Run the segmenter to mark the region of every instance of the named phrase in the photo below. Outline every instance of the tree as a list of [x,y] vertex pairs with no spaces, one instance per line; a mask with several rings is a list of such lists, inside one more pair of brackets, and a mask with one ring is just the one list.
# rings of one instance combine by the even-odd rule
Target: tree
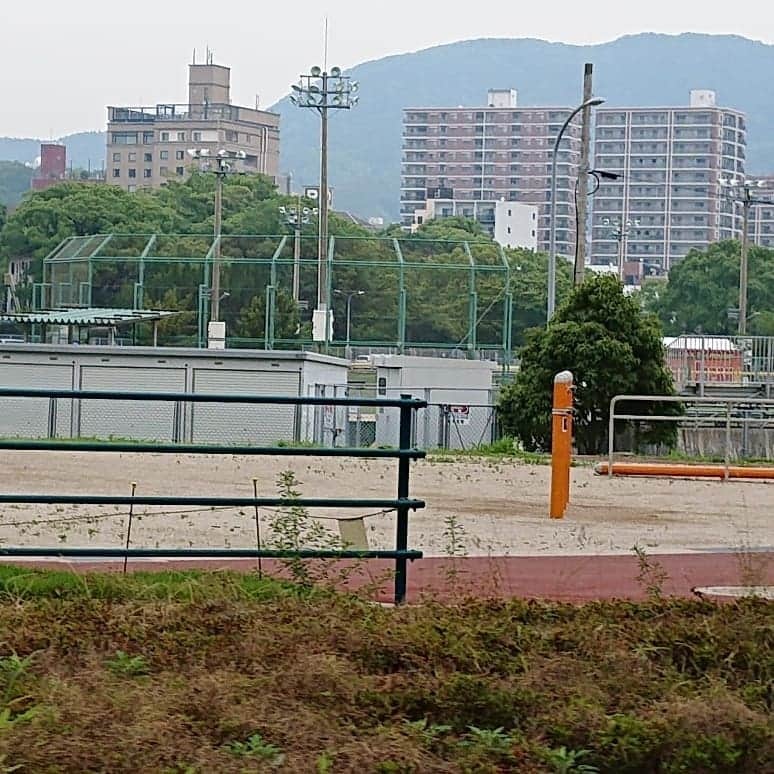
[[[738,242],[728,241],[711,245],[705,252],[693,251],[671,269],[668,280],[664,285],[651,287],[643,300],[646,308],[658,315],[668,333],[678,335],[682,333],[728,334],[737,332],[737,319],[728,311],[738,309],[739,303],[740,246]],[[748,298],[749,332],[764,335],[771,329],[770,314],[774,312],[774,250],[751,245],[748,260]]]
[[[291,339],[298,335],[300,323],[299,311],[298,306],[290,294],[282,288],[276,292],[275,301],[274,332],[275,339]],[[256,339],[265,335],[266,306],[266,299],[265,294],[255,294],[247,306],[243,308],[235,326],[235,333],[237,337]]]
[[[531,330],[521,354],[520,369],[515,381],[502,391],[500,408],[505,430],[517,437],[527,450],[546,450],[550,448],[553,379],[556,373],[567,369],[573,372],[576,386],[575,403],[576,408],[575,431],[576,445],[581,453],[598,454],[604,449],[608,431],[609,403],[614,396],[624,394],[673,395],[674,391],[671,374],[666,367],[659,326],[655,317],[641,313],[636,301],[626,296],[618,280],[610,275],[590,278],[572,293],[547,328]],[[638,426],[638,441],[673,443],[676,436],[675,428],[669,422]],[[637,404],[635,413],[680,413],[674,404]]]

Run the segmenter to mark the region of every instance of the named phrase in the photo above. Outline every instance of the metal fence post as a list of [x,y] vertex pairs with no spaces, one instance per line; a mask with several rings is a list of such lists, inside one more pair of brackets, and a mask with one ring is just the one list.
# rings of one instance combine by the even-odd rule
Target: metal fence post
[[728,481],[730,476],[730,466],[731,432],[731,402],[730,400],[726,402],[726,432],[725,455],[725,480]]
[[[399,447],[401,451],[411,449],[411,439],[413,407],[407,403],[400,406]],[[405,603],[407,587],[407,559],[403,556],[396,558],[394,601],[396,605]],[[408,547],[408,531],[409,509],[407,505],[400,505],[397,509],[397,524],[396,551],[406,551]],[[406,456],[401,456],[399,460],[398,479],[398,499],[407,499],[409,494],[410,470],[410,459]],[[407,401],[411,399],[411,395],[401,394],[401,399]]]

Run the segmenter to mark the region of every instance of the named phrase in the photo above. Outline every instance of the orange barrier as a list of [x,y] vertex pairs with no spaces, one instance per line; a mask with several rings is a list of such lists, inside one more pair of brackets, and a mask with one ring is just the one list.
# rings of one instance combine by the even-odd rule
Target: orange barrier
[[[712,478],[757,479],[774,479],[774,467],[756,467],[730,466],[727,471],[723,465],[702,465],[655,463],[614,463],[612,470],[614,476],[676,477],[693,478]],[[595,473],[599,475],[609,475],[609,466],[606,461],[595,466]]]
[[570,472],[572,448],[573,374],[567,370],[555,375],[553,391],[551,483],[550,500],[550,518],[555,519],[563,518],[569,501],[570,487]]

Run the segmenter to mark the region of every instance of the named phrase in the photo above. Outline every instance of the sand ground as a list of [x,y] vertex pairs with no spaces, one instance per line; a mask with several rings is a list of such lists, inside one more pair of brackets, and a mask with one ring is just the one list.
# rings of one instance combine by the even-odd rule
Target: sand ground
[[[426,500],[427,508],[412,515],[409,544],[434,557],[449,553],[448,522],[452,517],[463,530],[464,553],[471,556],[516,555],[627,554],[637,544],[649,553],[705,552],[719,549],[748,550],[774,547],[774,483],[706,480],[611,479],[595,476],[589,466],[572,470],[571,505],[564,521],[549,521],[547,514],[550,468],[511,461],[442,458],[413,462],[411,495]],[[0,491],[8,493],[49,493],[130,494],[130,481],[138,482],[138,494],[252,496],[252,479],[257,477],[260,496],[274,496],[279,473],[294,470],[302,495],[320,497],[395,497],[397,465],[396,461],[317,458],[265,458],[99,453],[5,452],[0,457]],[[0,540],[4,545],[122,546],[127,520],[125,507],[0,505]],[[255,511],[228,509],[180,513],[180,509],[137,508],[131,543],[136,547],[254,547]],[[365,520],[370,548],[394,548],[395,514],[372,516]],[[261,509],[262,534],[269,538],[272,512]],[[336,531],[338,523],[328,518],[320,523]],[[314,510],[315,517],[337,515]]]

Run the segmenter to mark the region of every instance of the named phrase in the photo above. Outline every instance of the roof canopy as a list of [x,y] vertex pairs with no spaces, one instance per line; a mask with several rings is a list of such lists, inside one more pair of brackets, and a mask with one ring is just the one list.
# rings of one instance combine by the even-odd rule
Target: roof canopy
[[0,314],[0,322],[9,322],[32,325],[102,326],[119,327],[145,322],[156,322],[180,313],[175,311],[87,308],[79,309],[48,310],[25,313]]

